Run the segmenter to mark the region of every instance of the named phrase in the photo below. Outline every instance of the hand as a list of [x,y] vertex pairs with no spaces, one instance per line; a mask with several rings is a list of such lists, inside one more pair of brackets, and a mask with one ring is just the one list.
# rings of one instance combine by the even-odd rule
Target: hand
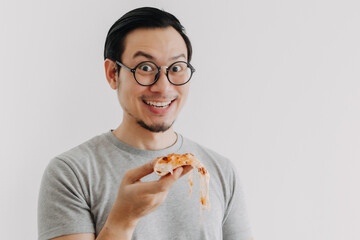
[[139,167],[127,171],[124,176],[120,185],[117,197],[110,212],[104,227],[109,231],[119,231],[119,234],[113,233],[116,235],[121,235],[120,231],[124,232],[127,232],[127,236],[131,235],[138,221],[144,216],[155,210],[165,199],[170,188],[180,177],[184,175],[193,168],[189,166],[180,167],[174,170],[173,175],[169,174],[160,178],[159,180],[150,182],[141,182],[141,178],[152,173],[155,160],[153,160]]

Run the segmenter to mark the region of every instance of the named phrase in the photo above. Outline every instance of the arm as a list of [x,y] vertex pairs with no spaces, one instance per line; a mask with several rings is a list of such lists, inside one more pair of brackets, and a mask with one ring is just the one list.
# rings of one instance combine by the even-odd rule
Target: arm
[[[131,169],[126,172],[120,185],[117,197],[110,212],[106,222],[103,228],[96,239],[97,240],[105,240],[109,239],[114,240],[121,240],[130,239],[139,220],[144,216],[152,212],[164,201],[171,186],[182,176],[192,169],[190,166],[177,168],[172,175],[170,174],[160,178],[158,181],[148,182],[141,182],[141,178],[153,172],[154,161],[151,161],[146,164],[137,168]],[[85,233],[83,234],[73,234],[54,238],[54,240],[95,240],[95,237],[93,233]]]
[[223,225],[223,240],[232,239],[252,240],[252,235],[249,221],[247,211],[244,194],[235,166],[230,162],[229,169],[231,169],[228,175],[228,186],[230,186],[229,191],[226,210]]
[[81,234],[73,234],[59,237],[51,239],[52,240],[95,240],[95,237],[93,233],[85,233]]
[[144,216],[152,212],[164,201],[171,186],[182,176],[192,169],[190,166],[177,168],[174,172],[173,175],[169,174],[161,178],[157,181],[147,182],[141,182],[141,178],[153,172],[153,168],[155,161],[153,160],[144,165],[134,169],[128,170],[125,174],[120,186],[117,197],[104,226],[97,239],[98,240],[105,240],[109,239],[116,240],[130,239],[139,220]]

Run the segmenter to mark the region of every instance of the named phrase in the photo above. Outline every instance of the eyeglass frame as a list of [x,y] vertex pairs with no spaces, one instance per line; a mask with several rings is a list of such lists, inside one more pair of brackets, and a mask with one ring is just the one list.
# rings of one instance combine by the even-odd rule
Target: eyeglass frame
[[[193,73],[195,72],[195,68],[189,63],[184,61],[177,61],[168,66],[159,66],[155,63],[151,61],[143,61],[139,63],[133,68],[128,67],[122,63],[116,60],[116,64],[124,68],[133,73],[133,76],[135,80],[139,85],[144,86],[151,86],[155,84],[158,80],[160,76],[161,70],[162,67],[166,67],[166,76],[169,82],[174,85],[176,86],[180,86],[184,85],[189,82],[192,77]],[[156,73],[154,81],[150,84],[143,84],[139,82],[136,78],[135,74],[138,67],[140,65],[147,62],[154,64],[157,67],[158,71],[158,73]],[[174,65],[177,63],[181,63],[179,62],[187,64],[191,71],[191,74],[189,78],[186,82],[180,84],[176,84],[171,81],[168,74],[169,74],[169,69]]]

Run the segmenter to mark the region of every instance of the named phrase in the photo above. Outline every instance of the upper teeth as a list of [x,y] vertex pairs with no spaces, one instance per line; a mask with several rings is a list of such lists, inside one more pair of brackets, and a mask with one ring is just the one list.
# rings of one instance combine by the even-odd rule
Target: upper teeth
[[171,102],[172,101],[162,102],[149,101],[145,101],[147,104],[158,107],[163,107],[169,105]]

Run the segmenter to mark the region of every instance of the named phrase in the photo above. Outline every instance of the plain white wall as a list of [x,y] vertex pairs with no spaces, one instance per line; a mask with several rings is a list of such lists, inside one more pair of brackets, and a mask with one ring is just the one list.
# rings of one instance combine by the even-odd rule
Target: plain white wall
[[255,239],[285,240],[324,239],[328,240],[349,239],[360,239],[360,195],[359,191],[360,149],[360,18],[358,1],[338,0],[269,1],[265,0],[239,1],[110,1],[0,1],[0,129],[1,239],[37,239],[36,211],[38,191],[43,170],[52,157],[118,125],[121,120],[121,110],[114,91],[108,87],[103,70],[103,45],[109,27],[123,14],[133,8],[146,5],[159,7],[174,13],[185,26],[194,48],[193,65],[198,69],[192,81],[192,89],[187,103],[176,124],[176,130],[230,158],[239,170],[245,191]]

